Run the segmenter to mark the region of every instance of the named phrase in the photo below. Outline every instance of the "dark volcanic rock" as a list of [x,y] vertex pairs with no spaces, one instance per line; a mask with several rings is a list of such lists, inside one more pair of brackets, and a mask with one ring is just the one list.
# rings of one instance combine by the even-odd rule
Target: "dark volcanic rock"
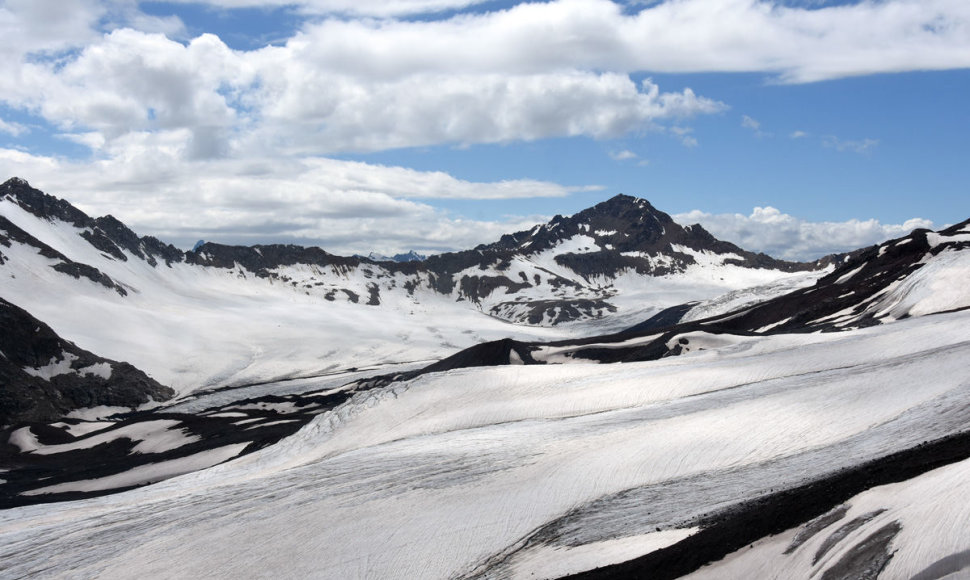
[[[621,194],[570,217],[555,216],[548,224],[504,236],[496,243],[475,248],[483,252],[519,252],[528,255],[552,248],[565,239],[580,235],[591,237],[601,249],[592,253],[564,254],[557,257],[557,262],[585,276],[614,275],[624,269],[634,270],[642,274],[663,275],[681,270],[696,262],[691,255],[679,251],[672,246],[678,245],[697,251],[708,251],[717,254],[734,254],[738,258],[728,258],[726,262],[744,267],[778,269],[784,271],[812,270],[821,267],[816,263],[799,263],[776,260],[764,254],[748,252],[731,243],[719,240],[699,225],[680,226],[667,214],[654,208],[648,201]],[[653,256],[668,256],[670,263],[658,265],[644,258],[622,255],[633,252]]]
[[288,244],[281,244],[248,246],[232,246],[206,242],[193,251],[186,254],[188,263],[221,268],[234,268],[237,264],[260,277],[271,277],[270,270],[284,266],[300,264],[331,267],[334,272],[344,273],[371,261],[355,257],[343,257],[331,254],[317,247],[307,247]]
[[156,258],[160,258],[167,264],[182,261],[183,255],[181,251],[150,236],[140,237],[113,216],[106,216],[93,219],[66,201],[44,193],[30,186],[27,181],[14,177],[0,185],[0,196],[7,196],[25,210],[38,217],[50,221],[56,219],[86,230],[80,235],[105,255],[117,260],[128,261],[121,249],[125,249],[156,267],[157,263]]
[[[173,390],[160,384],[129,364],[105,359],[92,354],[61,338],[48,326],[13,304],[0,298],[0,381],[0,425],[29,421],[53,421],[76,409],[101,405],[135,407],[153,400],[158,401],[170,399],[175,394]],[[53,366],[58,365],[57,370],[45,373],[43,369]]]

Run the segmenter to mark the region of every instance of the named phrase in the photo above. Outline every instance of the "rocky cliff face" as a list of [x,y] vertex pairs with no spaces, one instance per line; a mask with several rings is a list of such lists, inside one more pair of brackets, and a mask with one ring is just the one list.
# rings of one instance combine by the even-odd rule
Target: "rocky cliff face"
[[0,298],[0,422],[0,426],[21,422],[52,421],[74,410],[87,407],[104,406],[133,408],[151,401],[163,401],[175,396],[173,390],[160,384],[129,364],[110,360],[92,354],[61,338],[47,325],[20,308]]

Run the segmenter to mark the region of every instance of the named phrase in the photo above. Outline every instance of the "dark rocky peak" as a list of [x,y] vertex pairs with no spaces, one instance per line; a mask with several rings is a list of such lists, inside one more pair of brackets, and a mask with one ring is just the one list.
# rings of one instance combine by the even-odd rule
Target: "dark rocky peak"
[[578,235],[590,236],[601,246],[609,245],[618,251],[633,251],[654,245],[664,236],[668,229],[681,229],[669,215],[654,208],[647,200],[621,194],[569,217],[557,215],[544,225],[538,225],[531,229],[503,236],[498,242],[476,248],[482,250],[512,250],[528,255],[554,247],[562,241]]
[[284,266],[300,264],[341,268],[349,268],[361,265],[362,259],[358,257],[344,257],[331,254],[318,247],[307,247],[288,244],[281,244],[246,246],[232,246],[209,242],[205,242],[195,250],[186,254],[186,261],[193,264],[222,268],[234,268],[237,264],[260,277],[271,277],[270,270]]
[[657,209],[645,199],[635,197],[623,194],[619,194],[611,198],[581,212],[575,216],[589,219],[606,218],[618,219],[630,223],[648,223],[652,221],[662,226],[673,222],[672,218],[667,214]]
[[72,224],[78,227],[87,227],[91,220],[86,214],[69,203],[32,187],[26,180],[14,177],[0,185],[0,194],[11,199],[27,211],[38,217],[49,220],[58,219]]
[[131,254],[148,262],[153,266],[157,265],[156,257],[162,258],[168,264],[183,260],[183,253],[173,246],[163,243],[151,236],[140,237],[119,220],[110,215],[96,218],[92,218],[66,201],[47,194],[30,186],[26,180],[15,177],[0,185],[0,194],[7,197],[35,216],[49,221],[56,220],[63,221],[83,230],[80,235],[92,245],[105,254],[117,260],[127,261],[127,257],[122,250],[128,250]]
[[961,222],[941,230],[938,233],[945,236],[953,236],[962,233],[966,233],[970,232],[970,218]]
[[425,260],[428,257],[418,253],[413,250],[408,251],[410,252],[395,254],[391,259],[396,262],[420,262]]

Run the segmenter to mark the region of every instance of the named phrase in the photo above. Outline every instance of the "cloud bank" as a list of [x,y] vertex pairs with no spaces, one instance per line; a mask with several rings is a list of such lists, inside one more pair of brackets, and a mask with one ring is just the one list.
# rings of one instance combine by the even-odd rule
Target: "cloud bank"
[[[970,4],[963,0],[891,0],[835,6],[755,0],[672,0],[628,5],[608,0],[560,0],[517,4],[505,9],[477,12],[478,0],[205,0],[190,2],[219,11],[243,7],[282,10],[301,18],[297,30],[278,44],[239,51],[212,33],[189,38],[179,17],[148,15],[137,0],[3,0],[0,11],[0,133],[6,138],[43,138],[76,147],[70,157],[22,145],[0,151],[0,175],[20,175],[95,212],[115,213],[143,230],[181,241],[197,233],[213,232],[260,241],[283,238],[316,241],[342,250],[356,249],[349,240],[354,231],[382,250],[464,248],[514,224],[463,223],[432,207],[431,199],[499,199],[566,195],[596,184],[560,184],[516,177],[494,182],[471,182],[443,173],[333,160],[334,156],[405,148],[512,143],[571,137],[609,139],[656,130],[668,132],[690,148],[699,144],[683,120],[723,112],[730,106],[685,87],[662,88],[645,73],[761,72],[772,82],[799,83],[878,73],[970,67]],[[868,152],[876,142],[829,139],[827,145],[841,151]],[[767,244],[792,256],[814,245],[795,250]]]
[[813,260],[829,254],[843,252],[879,243],[894,238],[903,236],[918,228],[933,228],[934,224],[929,220],[914,218],[900,224],[883,224],[876,220],[863,220],[853,219],[842,222],[810,222],[788,215],[773,207],[755,207],[751,214],[712,214],[697,210],[672,216],[678,223],[685,224],[699,223],[716,237],[733,243],[749,251],[762,252],[777,258],[800,261]]

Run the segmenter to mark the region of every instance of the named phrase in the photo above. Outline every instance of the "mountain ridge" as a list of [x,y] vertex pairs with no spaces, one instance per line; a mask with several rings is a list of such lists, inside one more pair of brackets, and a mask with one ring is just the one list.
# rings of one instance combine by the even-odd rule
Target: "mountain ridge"
[[[317,247],[288,244],[228,245],[212,242],[199,243],[192,251],[183,251],[152,236],[139,236],[112,215],[92,219],[66,201],[34,189],[24,179],[12,178],[0,186],[0,193],[40,219],[64,221],[82,230],[79,235],[109,258],[127,262],[127,253],[152,265],[181,263],[232,270],[238,266],[259,278],[283,282],[308,291],[322,291],[329,301],[342,297],[366,305],[379,305],[386,293],[400,287],[411,297],[420,286],[460,301],[465,299],[493,316],[520,323],[543,325],[598,318],[616,311],[614,281],[629,274],[657,278],[683,274],[692,268],[710,268],[700,263],[714,259],[722,266],[789,273],[820,270],[843,258],[840,254],[811,262],[787,262],[741,249],[732,243],[718,240],[699,225],[681,226],[645,200],[621,194],[569,217],[558,216],[529,230],[503,235],[498,241],[466,250],[433,255],[422,260],[378,261],[358,256],[341,256]],[[65,259],[64,267],[124,294],[126,289],[92,264],[76,265]],[[333,278],[347,277],[358,270],[367,279],[353,286],[340,286]],[[293,267],[308,267],[332,276],[284,271]]]

